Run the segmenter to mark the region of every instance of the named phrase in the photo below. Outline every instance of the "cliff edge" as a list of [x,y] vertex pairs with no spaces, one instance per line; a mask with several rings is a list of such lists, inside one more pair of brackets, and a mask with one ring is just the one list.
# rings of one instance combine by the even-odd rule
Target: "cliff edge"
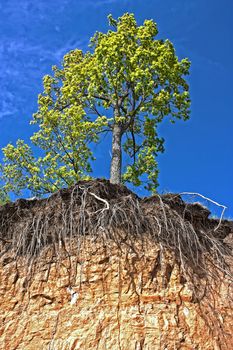
[[105,180],[96,180],[78,183],[70,189],[64,189],[43,200],[27,200],[21,199],[0,208],[0,349],[43,350],[107,349],[120,350],[229,349],[233,348],[232,332],[233,328],[232,287],[232,245],[233,223],[209,218],[210,212],[200,204],[185,203],[178,194],[157,195],[142,199],[123,186],[114,185]]

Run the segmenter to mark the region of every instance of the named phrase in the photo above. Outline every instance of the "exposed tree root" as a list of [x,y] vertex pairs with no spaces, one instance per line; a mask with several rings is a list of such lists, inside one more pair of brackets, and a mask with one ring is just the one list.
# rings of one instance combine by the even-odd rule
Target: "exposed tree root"
[[122,244],[128,244],[133,249],[135,239],[144,239],[148,237],[160,245],[161,255],[164,249],[168,249],[180,265],[184,276],[190,275],[195,282],[195,276],[215,277],[220,274],[232,277],[229,263],[232,258],[232,249],[225,239],[232,230],[233,225],[221,217],[220,221],[208,218],[210,211],[197,203],[193,204],[185,203],[178,194],[156,195],[145,199],[141,199],[125,187],[111,184],[106,180],[98,180],[94,181],[81,181],[71,188],[60,190],[49,198],[41,200],[27,200],[21,199],[0,208],[0,238],[1,256],[10,251],[16,259],[21,256],[26,256],[32,264],[45,248],[50,248],[57,260],[65,253],[68,257],[75,244],[78,254],[81,249],[85,249],[85,237],[102,241],[107,247],[113,241],[121,248]]
[[[233,223],[223,219],[223,213],[220,220],[208,218],[210,211],[198,203],[191,204],[184,202],[179,194],[156,195],[148,198],[141,199],[125,187],[111,184],[105,180],[80,182],[71,188],[60,190],[49,198],[41,200],[27,200],[21,199],[0,207],[0,255],[3,265],[9,263],[9,259],[16,259],[16,266],[21,257],[27,258],[27,275],[25,279],[25,288],[28,288],[38,266],[47,266],[47,280],[49,276],[51,264],[55,262],[58,270],[64,268],[63,263],[64,257],[70,261],[69,272],[70,289],[72,285],[72,265],[71,256],[77,256],[76,267],[80,264],[80,289],[82,278],[82,263],[79,259],[79,255],[83,254],[90,241],[100,242],[107,252],[107,256],[111,256],[112,243],[116,244],[120,252],[127,247],[129,252],[133,252],[136,260],[140,258],[149,241],[158,245],[157,254],[154,258],[155,264],[151,271],[151,281],[161,274],[163,289],[167,288],[173,268],[177,263],[181,272],[181,279],[193,292],[193,302],[199,305],[205,321],[215,336],[219,337],[223,343],[225,334],[221,329],[222,325],[221,314],[216,314],[215,307],[216,291],[222,280],[232,280],[232,238],[229,242],[229,234],[233,232]],[[133,261],[129,267],[129,276],[132,280],[130,285],[134,286],[138,294],[131,272]],[[232,301],[232,288],[227,289],[229,301]],[[168,259],[167,252],[173,257]],[[204,314],[208,309],[208,315]]]

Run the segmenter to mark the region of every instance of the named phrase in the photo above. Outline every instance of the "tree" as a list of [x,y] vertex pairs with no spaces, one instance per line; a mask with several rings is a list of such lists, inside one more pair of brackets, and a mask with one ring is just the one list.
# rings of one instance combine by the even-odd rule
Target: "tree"
[[[64,56],[61,68],[53,66],[53,75],[44,77],[44,90],[38,99],[38,112],[34,114],[32,124],[38,125],[38,130],[31,138],[32,143],[40,150],[37,157],[30,146],[19,140],[15,148],[11,143],[3,149],[4,157],[1,176],[5,193],[14,192],[18,194],[27,186],[33,194],[40,195],[52,192],[61,187],[70,185],[81,178],[86,178],[91,171],[90,160],[94,158],[91,151],[91,144],[100,140],[103,133],[112,131],[112,155],[110,177],[112,183],[130,182],[139,187],[146,174],[146,188],[153,191],[157,188],[158,169],[156,158],[158,153],[164,151],[164,140],[157,135],[157,127],[167,115],[172,123],[177,119],[188,120],[190,101],[187,83],[185,77],[189,72],[190,63],[187,58],[179,61],[172,44],[169,40],[155,39],[158,33],[156,23],[152,20],[145,20],[142,26],[138,26],[133,14],[126,13],[116,21],[111,15],[107,16],[112,29],[105,33],[97,32],[90,41],[90,52],[83,53],[80,49],[73,50]],[[122,151],[131,159],[122,173]]]

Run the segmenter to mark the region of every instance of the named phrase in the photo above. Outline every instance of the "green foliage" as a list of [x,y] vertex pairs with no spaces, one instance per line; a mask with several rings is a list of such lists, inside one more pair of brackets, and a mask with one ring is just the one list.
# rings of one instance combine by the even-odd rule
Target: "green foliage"
[[[61,187],[70,185],[82,178],[88,178],[91,171],[90,160],[94,159],[90,147],[93,142],[97,142],[102,133],[112,131],[115,124],[120,125],[122,132],[122,148],[132,161],[127,164],[122,177],[123,181],[132,183],[137,186],[141,185],[143,176],[147,175],[146,187],[153,192],[157,188],[158,169],[156,158],[159,152],[163,152],[163,139],[157,136],[157,126],[167,115],[172,123],[177,119],[188,120],[190,103],[187,81],[183,78],[189,73],[190,62],[186,59],[179,61],[172,44],[169,40],[155,39],[158,33],[156,24],[151,20],[145,20],[142,26],[138,26],[133,15],[127,13],[116,20],[109,14],[109,24],[113,27],[106,34],[97,32],[90,41],[91,52],[84,53],[80,50],[73,50],[64,56],[61,68],[53,66],[53,75],[46,75],[43,80],[44,90],[38,99],[38,112],[34,114],[32,124],[38,125],[38,130],[31,138],[34,150],[20,139],[15,146],[9,144],[3,149],[4,157],[4,162],[1,168],[1,178],[4,185],[2,191],[8,195],[11,191],[19,195],[23,189],[28,188],[33,194],[42,195],[52,192]],[[39,157],[33,154],[39,148]]]

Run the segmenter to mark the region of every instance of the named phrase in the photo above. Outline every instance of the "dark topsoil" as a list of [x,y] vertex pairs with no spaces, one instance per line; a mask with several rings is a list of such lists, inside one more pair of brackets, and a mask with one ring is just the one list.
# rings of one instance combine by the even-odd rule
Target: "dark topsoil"
[[[108,180],[97,179],[92,181],[81,181],[71,188],[61,190],[44,199],[19,199],[15,202],[0,207],[0,255],[12,249],[21,255],[38,253],[44,247],[70,236],[93,235],[106,231],[111,239],[116,233],[112,234],[108,232],[125,231],[129,235],[141,235],[149,232],[157,241],[161,240],[165,247],[172,249],[179,255],[182,250],[183,258],[189,261],[189,254],[196,255],[195,250],[203,252],[206,250],[210,253],[220,250],[221,255],[231,255],[229,245],[225,241],[231,237],[233,232],[233,221],[222,220],[220,224],[218,219],[209,218],[210,211],[198,203],[191,204],[184,202],[179,194],[156,195],[145,198],[140,198],[123,185],[111,184]],[[177,248],[177,234],[181,246],[179,252]]]

